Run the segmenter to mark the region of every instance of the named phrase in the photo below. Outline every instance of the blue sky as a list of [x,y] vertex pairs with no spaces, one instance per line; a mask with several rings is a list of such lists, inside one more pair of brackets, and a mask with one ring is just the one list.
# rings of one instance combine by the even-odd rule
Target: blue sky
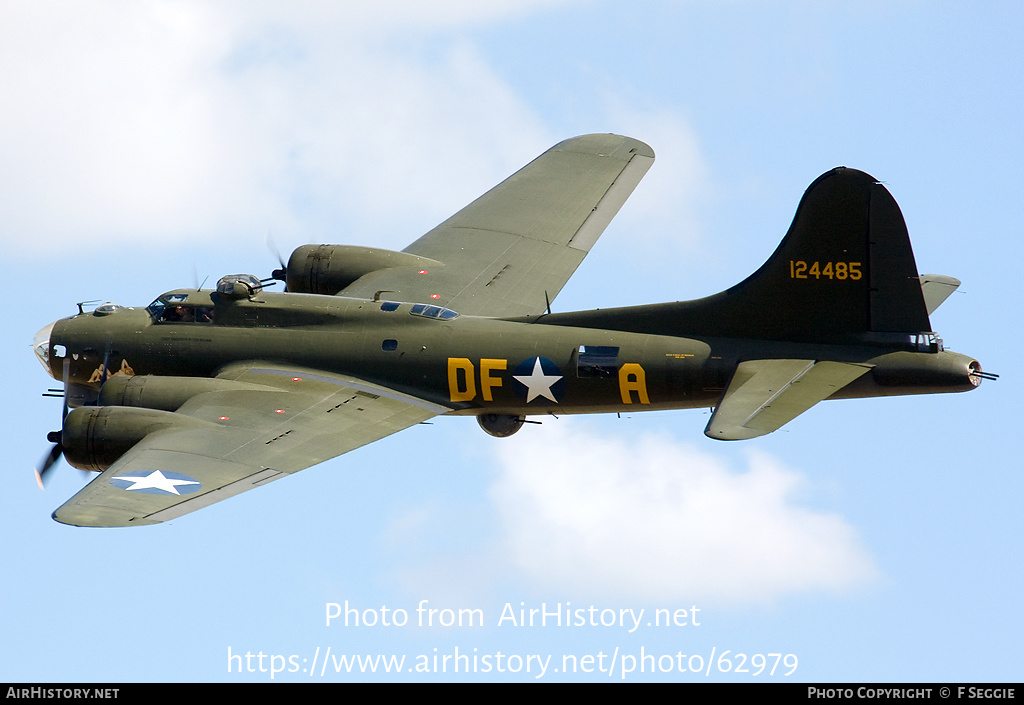
[[[790,681],[1020,681],[1021,573],[1017,408],[1022,391],[1011,366],[1022,344],[1015,283],[1020,254],[1022,8],[1012,3],[892,2],[439,2],[362,3],[41,2],[0,8],[0,222],[9,296],[0,313],[6,336],[8,467],[0,545],[0,679],[19,681],[270,681],[270,671],[238,672],[228,654],[281,655],[273,680],[664,680],[785,681],[787,666],[755,676],[754,654],[794,654],[798,663]],[[501,441],[482,434],[472,419],[441,418],[281,481],[163,525],[129,530],[77,530],[54,523],[49,514],[85,481],[78,471],[63,465],[43,493],[31,477],[60,415],[59,402],[39,396],[51,384],[31,355],[32,334],[85,299],[143,306],[164,291],[241,271],[265,276],[278,264],[265,239],[283,252],[310,241],[401,248],[560,139],[589,132],[618,132],[649,142],[658,160],[553,306],[560,311],[701,297],[731,286],[757,268],[778,244],[808,183],[839,163],[864,170],[886,183],[905,213],[920,271],[957,276],[964,284],[931,319],[949,348],[975,356],[1002,379],[967,394],[823,403],[770,437],[723,445],[704,438],[705,411],[553,419]],[[502,611],[545,604],[619,616],[645,611],[642,626],[513,626]],[[630,656],[655,655],[654,664],[714,662],[746,653],[748,673],[730,673],[624,672]],[[315,672],[329,653],[406,657],[399,675]],[[406,610],[406,626],[326,626],[326,604],[347,602],[361,610]],[[407,667],[457,651],[493,665],[487,673],[424,673]],[[484,626],[415,626],[419,607],[480,610]],[[562,657],[602,653],[614,671],[564,673]],[[656,609],[688,611],[686,626],[646,626]],[[530,654],[553,657],[542,676]]]

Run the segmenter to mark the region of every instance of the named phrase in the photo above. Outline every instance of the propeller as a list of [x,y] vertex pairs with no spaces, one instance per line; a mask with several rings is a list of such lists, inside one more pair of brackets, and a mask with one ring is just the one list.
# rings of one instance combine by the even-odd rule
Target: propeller
[[[63,454],[63,448],[61,444],[62,431],[53,431],[47,434],[47,440],[54,444],[49,453],[43,459],[35,471],[36,480],[39,487],[43,490],[46,475]],[[70,359],[65,358],[63,364],[63,395],[62,426],[69,412],[68,397],[70,385]]]
[[62,432],[54,431],[47,434],[47,439],[54,443],[49,453],[41,462],[35,473],[37,483],[40,489],[45,489],[45,478],[47,473],[56,463],[63,454],[63,449],[60,440]]
[[[64,450],[62,444],[62,430],[58,430],[47,433],[47,440],[54,444],[35,470],[36,480],[40,489],[45,489],[46,476],[63,454]],[[62,429],[69,412],[69,402],[68,397],[71,390],[70,369],[71,360],[65,356],[63,363],[63,370],[62,379],[64,387],[63,392]],[[108,339],[102,363],[99,384],[101,390],[109,375],[108,367],[112,351],[111,343]],[[52,392],[44,396],[53,396]]]
[[273,270],[270,278],[260,280],[266,285],[274,281],[278,281],[286,283],[287,279],[287,266],[284,260],[272,239],[269,232],[265,237],[265,245],[271,252],[279,262],[281,268]]

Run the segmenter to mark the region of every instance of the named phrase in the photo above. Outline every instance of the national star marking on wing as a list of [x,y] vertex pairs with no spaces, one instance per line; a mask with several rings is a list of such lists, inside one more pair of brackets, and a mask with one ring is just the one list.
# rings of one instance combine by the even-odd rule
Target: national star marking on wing
[[125,481],[133,483],[131,487],[123,488],[129,491],[136,491],[148,489],[156,489],[177,495],[181,495],[176,486],[183,485],[196,485],[201,484],[197,481],[191,480],[179,480],[166,477],[160,470],[155,470],[148,475],[135,477],[125,475],[112,478],[112,479]]

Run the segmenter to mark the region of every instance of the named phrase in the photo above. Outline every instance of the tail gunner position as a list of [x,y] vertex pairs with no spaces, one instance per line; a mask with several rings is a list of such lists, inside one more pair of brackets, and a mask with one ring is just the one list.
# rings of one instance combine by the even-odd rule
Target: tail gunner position
[[271,293],[251,274],[221,278],[216,290],[177,290],[162,295],[145,309],[107,304],[52,323],[37,334],[34,350],[48,373],[63,383],[64,417],[40,477],[63,455],[70,465],[101,473],[53,514],[57,521],[80,526],[125,526],[165,521],[352,450],[439,414],[472,415],[493,436],[511,436],[533,415],[713,407],[705,435],[717,440],[743,440],[772,432],[824,399],[967,391],[991,377],[971,358],[944,349],[928,317],[960,282],[947,276],[919,276],[902,214],[886,188],[864,172],[839,167],[819,177],[807,190],[781,246],[756,273],[728,290],[701,300],[552,315],[550,304],[654,161],[653,151],[643,142],[615,135],[586,135],[560,143],[400,252],[343,245],[300,246],[274,278],[286,282],[285,293]]

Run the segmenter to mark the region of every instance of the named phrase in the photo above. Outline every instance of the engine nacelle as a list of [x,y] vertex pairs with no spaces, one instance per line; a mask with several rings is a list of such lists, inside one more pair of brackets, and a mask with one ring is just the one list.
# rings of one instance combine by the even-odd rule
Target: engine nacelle
[[109,406],[105,407],[80,407],[71,411],[65,419],[61,436],[61,444],[65,458],[69,464],[80,469],[99,472],[106,469],[146,436],[156,431],[173,428],[187,428],[209,426],[208,422],[161,410]]
[[518,431],[525,422],[525,417],[521,416],[505,414],[482,414],[477,416],[478,423],[484,431],[490,435],[497,437],[507,437],[512,435]]
[[286,273],[286,283],[288,292],[334,295],[365,275],[378,270],[395,268],[424,269],[440,265],[438,261],[402,252],[366,247],[342,245],[305,245],[294,249],[288,263]]
[[99,394],[98,405],[105,406],[140,407],[168,411],[176,411],[185,402],[199,394],[207,392],[248,390],[266,390],[266,388],[256,385],[217,378],[138,375],[112,377],[105,382]]

